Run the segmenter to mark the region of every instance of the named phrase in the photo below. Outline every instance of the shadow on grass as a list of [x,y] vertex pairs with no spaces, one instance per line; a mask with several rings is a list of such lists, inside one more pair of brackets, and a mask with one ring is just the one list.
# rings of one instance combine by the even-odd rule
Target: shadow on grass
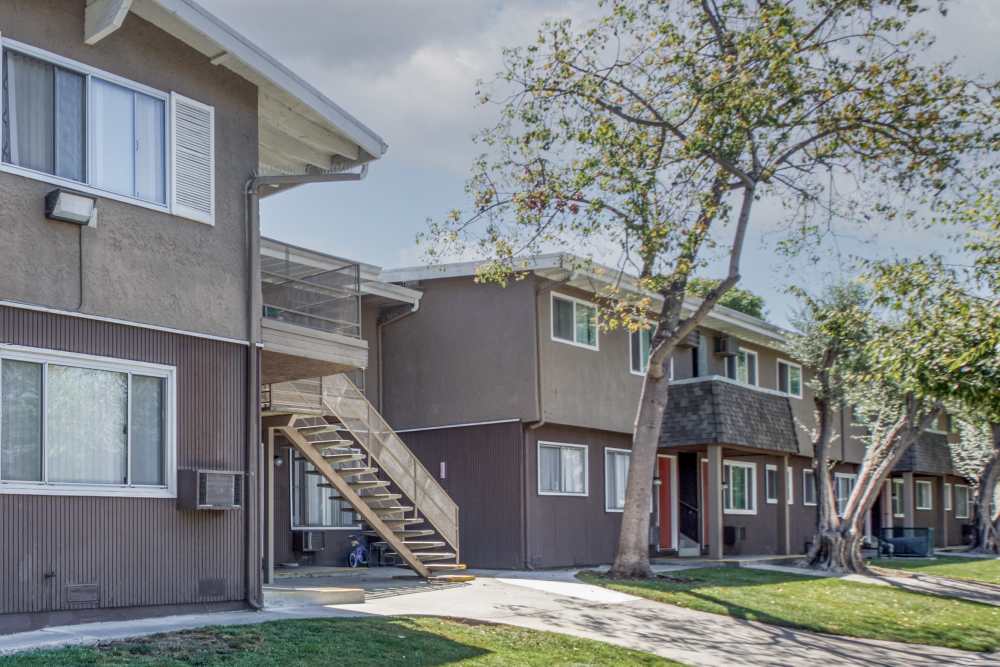
[[[36,652],[0,658],[0,666],[7,667],[90,665],[202,665],[206,666],[229,665],[402,665],[421,667],[435,667],[486,656],[491,650],[447,637],[435,631],[439,622],[405,618],[367,618],[294,620],[280,621],[257,625],[217,627],[171,633],[108,643],[95,646]],[[463,628],[473,629],[473,625],[450,623],[448,629]]]
[[834,578],[819,578],[780,572],[724,568],[679,571],[648,580],[613,580],[591,572],[580,574],[583,580],[677,606],[780,627],[864,639],[873,639],[982,652],[1000,649],[1000,610],[971,599],[956,599],[924,590],[841,581]]

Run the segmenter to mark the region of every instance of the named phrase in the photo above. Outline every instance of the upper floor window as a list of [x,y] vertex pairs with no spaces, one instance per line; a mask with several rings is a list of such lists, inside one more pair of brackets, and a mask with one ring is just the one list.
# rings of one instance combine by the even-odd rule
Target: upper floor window
[[594,304],[575,298],[552,293],[551,302],[552,318],[552,339],[596,350],[598,350],[597,308]]
[[0,492],[102,495],[172,495],[175,452],[173,401],[174,372],[171,368],[52,352],[14,349],[0,355]]
[[801,365],[779,359],[777,362],[777,385],[778,391],[801,399],[803,395],[802,380],[802,369]]
[[727,357],[727,377],[728,377],[744,384],[758,386],[758,372],[757,353],[740,347],[735,356]]
[[55,184],[172,213],[210,224],[214,222],[214,109],[174,93],[165,93],[18,42],[4,39],[2,43],[2,136],[0,142],[2,169]]
[[545,442],[538,442],[538,494],[543,495],[565,495],[588,496],[588,446]]
[[88,76],[9,49],[4,49],[3,160],[9,164],[87,184],[102,190],[162,205],[166,205],[166,96],[157,97],[110,82],[95,76]]
[[[633,374],[644,375],[648,369],[651,350],[651,340],[657,329],[654,327],[630,333],[629,341],[630,369]],[[674,375],[674,365],[672,356],[667,363],[668,378],[673,381]]]

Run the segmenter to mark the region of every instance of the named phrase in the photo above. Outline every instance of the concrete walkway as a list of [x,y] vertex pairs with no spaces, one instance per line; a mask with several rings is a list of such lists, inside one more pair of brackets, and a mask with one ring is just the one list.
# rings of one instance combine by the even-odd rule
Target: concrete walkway
[[[377,615],[438,615],[488,621],[594,639],[655,654],[691,665],[788,665],[820,663],[825,667],[848,665],[959,665],[964,667],[998,665],[999,657],[931,647],[829,636],[730,618],[658,603],[578,582],[571,572],[476,572],[478,579],[470,584],[436,586],[413,580],[391,579],[389,569],[350,582],[364,587],[369,595],[365,604],[301,607],[281,607],[258,613],[245,612],[87,625],[0,637],[0,652],[111,640],[210,625],[257,623],[280,619]],[[337,585],[337,581],[320,580],[315,585]]]

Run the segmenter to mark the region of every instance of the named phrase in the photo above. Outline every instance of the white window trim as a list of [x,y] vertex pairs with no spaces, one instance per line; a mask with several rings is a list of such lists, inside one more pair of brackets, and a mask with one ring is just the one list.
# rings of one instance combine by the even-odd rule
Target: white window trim
[[[539,440],[536,444],[536,487],[538,496],[557,496],[580,497],[589,497],[589,445],[585,445],[550,441],[543,441]],[[582,449],[584,452],[584,489],[583,493],[543,491],[541,488],[541,461],[540,450],[542,446],[547,446]]]
[[787,485],[787,505],[794,505],[794,471],[790,464],[786,469],[787,471],[787,477],[786,481]]
[[756,494],[757,488],[757,474],[756,472],[757,464],[753,462],[749,462],[730,460],[723,460],[723,471],[726,481],[724,492],[723,505],[725,508],[725,499],[729,498],[731,506],[732,502],[731,495],[731,475],[725,475],[725,469],[727,466],[744,468],[749,470],[751,475],[750,494],[750,498],[752,509],[724,509],[724,514],[737,515],[757,515],[757,499]]
[[[0,55],[7,48],[74,72],[86,77],[85,85],[88,123],[86,138],[86,148],[85,161],[88,178],[92,171],[91,161],[94,153],[91,143],[92,133],[89,126],[90,118],[89,108],[91,97],[90,78],[96,77],[111,83],[164,101],[164,185],[165,203],[161,204],[100,189],[91,185],[0,161],[0,172],[9,173],[101,198],[113,200],[164,213],[171,214],[172,189],[170,173],[172,169],[170,107],[170,95],[165,92],[25,43],[7,38],[0,38]],[[0,103],[2,103],[2,86],[0,86]]]
[[[646,377],[646,371],[638,371],[632,368],[633,346],[633,336],[635,332],[628,332],[628,357],[627,362],[630,374],[640,377]],[[674,359],[672,354],[668,364],[668,381],[672,382],[674,379]],[[647,362],[647,369],[648,367],[648,360]]]
[[[801,365],[781,358],[778,358],[776,362],[776,380],[775,387],[779,392],[793,398],[802,399],[804,390],[804,373]],[[799,393],[797,394],[789,392],[780,392],[780,367],[782,363],[790,367],[794,367],[798,369],[800,374]],[[789,377],[789,388],[791,385]]]
[[294,464],[296,453],[293,452],[288,458],[287,464],[289,479],[289,524],[291,532],[322,532],[345,531],[355,531],[364,528],[361,524],[350,526],[321,526],[317,527],[303,526],[296,525],[294,514]]
[[608,492],[608,472],[609,468],[608,463],[610,453],[624,453],[629,455],[629,465],[631,461],[631,450],[618,448],[604,447],[604,479],[605,513],[624,513],[624,507],[620,509],[612,508],[610,506]]
[[955,484],[953,489],[963,488],[965,489],[966,497],[966,503],[955,503],[955,519],[969,519],[972,513],[971,511],[973,500],[972,489],[969,485],[961,484]]
[[[904,496],[905,492],[905,483],[903,479],[897,478],[891,478],[890,497],[890,509],[893,513],[893,518],[905,518],[905,510],[906,504]],[[892,507],[892,498],[898,486],[899,489],[898,496],[900,500],[899,504],[902,511],[898,513],[895,512]]]
[[[834,481],[835,501],[839,498],[836,494],[837,488],[837,479],[846,479],[853,480],[856,485],[858,475],[854,473],[849,473],[836,472],[834,475]],[[845,501],[845,503],[849,501],[849,496]],[[853,488],[852,491],[853,494]]]
[[[755,372],[755,382],[749,382],[749,377],[747,382],[743,382],[737,377],[736,380],[739,384],[747,386],[756,387],[760,385],[760,371],[759,356],[757,352],[748,348],[738,347],[738,353],[741,352],[747,355],[748,359],[747,366],[749,375],[749,356],[753,356],[755,360],[754,366]],[[738,377],[738,354],[735,362],[737,375]]]
[[[582,299],[561,293],[550,291],[550,310],[549,314],[550,324],[550,337],[552,341],[593,351],[599,351],[600,341],[600,330],[595,321],[595,345],[592,346],[582,343],[576,341],[576,320],[575,309],[577,304],[583,305],[594,309],[596,318],[598,312],[598,308],[596,304]],[[566,340],[555,336],[555,311],[554,302],[557,298],[574,303],[574,326],[573,331],[574,341]]]
[[[915,497],[914,501],[916,510],[925,511],[930,511],[934,509],[933,496],[933,482],[926,480],[916,480],[914,484],[914,493]],[[918,503],[920,496],[916,489],[922,486],[928,488],[927,497],[930,503],[928,506],[922,506]]]
[[944,511],[948,512],[953,511],[954,504],[953,501],[953,485],[950,483],[944,483],[943,487],[944,499],[943,501],[944,505]]
[[143,362],[14,345],[0,344],[0,367],[5,359],[45,364],[52,363],[59,365],[163,378],[166,384],[164,393],[166,414],[164,420],[165,458],[164,463],[166,486],[118,485],[10,481],[0,480],[0,494],[23,495],[125,497],[164,498],[176,498],[177,480],[177,388],[175,367]]
[[765,469],[765,496],[767,504],[778,504],[780,496],[780,491],[776,487],[774,490],[777,495],[772,499],[768,493],[768,486],[767,481],[768,477],[767,473],[771,471],[775,472],[775,484],[779,482],[778,465],[766,464]]
[[818,503],[818,497],[812,502],[808,502],[807,499],[806,489],[809,488],[808,480],[811,475],[813,482],[814,497],[818,496],[818,488],[815,482],[815,471],[810,468],[804,468],[802,472],[802,490],[803,506],[816,506]]

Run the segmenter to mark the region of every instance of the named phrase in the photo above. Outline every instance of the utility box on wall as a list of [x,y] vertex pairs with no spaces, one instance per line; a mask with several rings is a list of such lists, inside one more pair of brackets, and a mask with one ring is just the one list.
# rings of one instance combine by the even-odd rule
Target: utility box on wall
[[242,508],[244,496],[244,476],[243,472],[204,470],[178,470],[178,508],[185,510],[233,510]]

